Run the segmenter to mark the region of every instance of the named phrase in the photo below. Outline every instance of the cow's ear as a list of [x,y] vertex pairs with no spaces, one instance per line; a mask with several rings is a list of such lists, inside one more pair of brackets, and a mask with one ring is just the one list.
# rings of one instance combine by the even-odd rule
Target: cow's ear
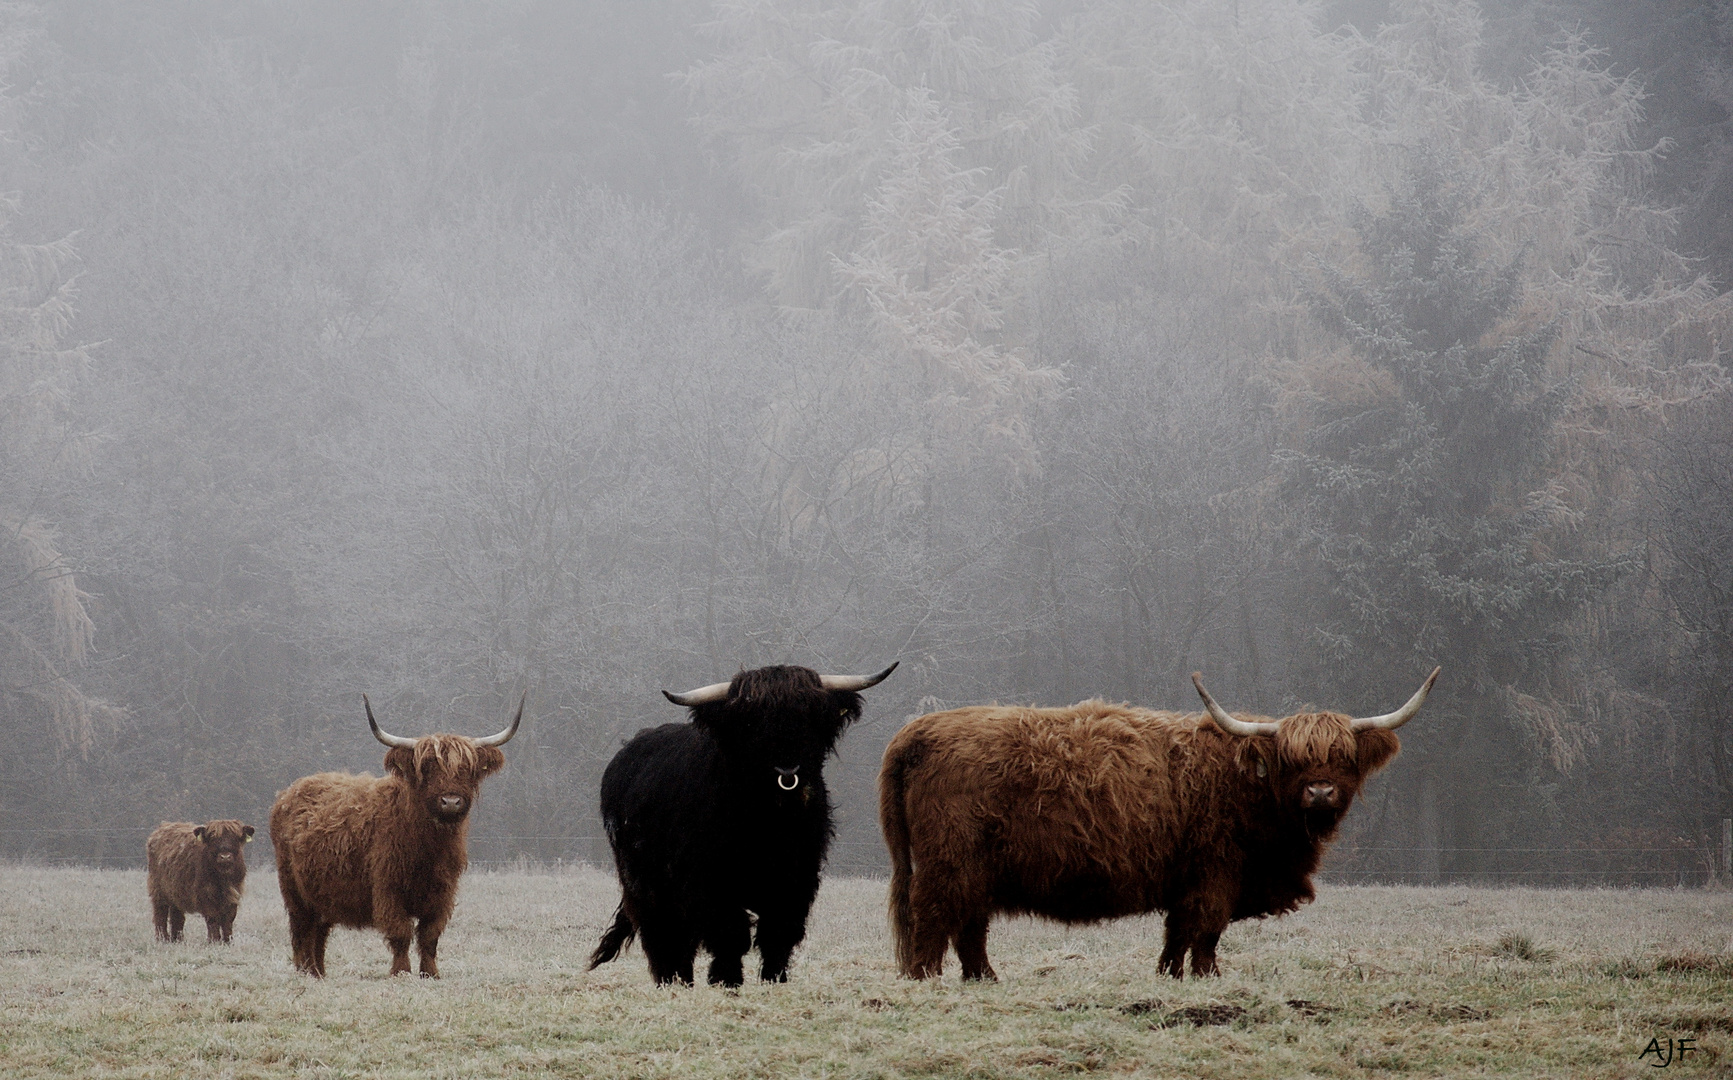
[[202,824],[193,828],[193,834],[201,843],[206,841],[206,828]]
[[857,691],[831,691],[831,697],[834,713],[832,729],[837,736],[850,725],[859,720],[863,706],[863,699]]
[[414,754],[410,747],[392,747],[385,756],[384,766],[387,771],[412,782],[416,779],[416,774]]
[[706,731],[716,738],[726,738],[732,731],[734,726],[729,721],[733,715],[724,703],[707,703],[691,708],[691,721],[693,725]]
[[242,827],[243,843],[249,843],[253,841],[255,834],[255,828],[249,824]]
[[495,747],[489,746],[485,746],[477,748],[477,758],[483,777],[503,768],[505,762],[505,757],[502,751]]
[[1356,763],[1362,777],[1367,777],[1382,768],[1398,754],[1400,746],[1398,737],[1391,731],[1378,728],[1374,728],[1356,732]]

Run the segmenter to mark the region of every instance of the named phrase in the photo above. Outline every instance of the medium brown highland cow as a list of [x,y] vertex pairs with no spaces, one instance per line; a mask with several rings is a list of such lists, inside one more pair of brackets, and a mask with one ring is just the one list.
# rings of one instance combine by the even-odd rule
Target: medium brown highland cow
[[156,939],[181,942],[187,913],[196,913],[204,916],[209,942],[229,943],[244,887],[246,871],[243,846],[253,840],[255,828],[236,820],[215,820],[199,826],[189,822],[162,822],[147,839],[147,889],[152,905]]
[[1364,780],[1398,754],[1397,728],[1417,712],[1440,673],[1435,669],[1417,693],[1394,714],[1359,719],[1332,712],[1238,719],[1222,711],[1193,674],[1207,714],[1158,712],[1092,700],[1065,708],[971,707],[930,714],[913,719],[888,744],[880,777],[880,819],[891,857],[890,913],[899,970],[911,979],[937,976],[948,945],[955,947],[965,979],[996,978],[985,952],[989,921],[995,914],[1028,914],[1079,924],[1156,911],[1168,913],[1160,971],[1181,978],[1188,950],[1193,976],[1217,974],[1216,943],[1231,921],[1290,912],[1314,897],[1310,877]]
[[393,736],[379,729],[364,694],[364,708],[375,738],[390,748],[384,758],[386,777],[327,772],[302,778],[277,795],[269,825],[277,860],[279,884],[288,914],[294,964],[298,970],[323,977],[327,939],[333,925],[379,929],[393,952],[391,975],[410,972],[408,950],[412,936],[418,943],[420,976],[438,978],[437,945],[454,905],[458,882],[467,865],[468,818],[482,781],[506,762],[499,747],[514,736],[523,717],[523,701],[509,727],[495,735],[479,739],[439,733],[414,739]]

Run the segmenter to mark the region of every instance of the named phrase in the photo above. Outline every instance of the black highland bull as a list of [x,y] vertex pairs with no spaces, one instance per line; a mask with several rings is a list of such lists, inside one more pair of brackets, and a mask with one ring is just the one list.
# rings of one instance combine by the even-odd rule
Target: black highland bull
[[822,767],[843,732],[861,713],[860,693],[890,675],[896,664],[871,677],[822,676],[804,667],[774,666],[738,673],[733,680],[666,697],[691,709],[691,724],[669,724],[641,731],[617,753],[602,776],[601,811],[621,883],[622,899],[613,923],[591,956],[590,969],[613,959],[634,936],[639,937],[656,983],[691,982],[698,948],[711,954],[708,981],[736,987],[743,981],[743,956],[756,943],[763,980],[785,982],[790,954],[802,940],[834,828]]

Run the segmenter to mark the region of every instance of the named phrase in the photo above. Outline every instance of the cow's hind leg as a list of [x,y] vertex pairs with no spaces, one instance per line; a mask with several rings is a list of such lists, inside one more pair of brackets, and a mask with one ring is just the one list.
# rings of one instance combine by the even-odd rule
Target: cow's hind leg
[[169,921],[171,908],[167,901],[153,897],[153,919],[156,939],[160,941],[170,941]]
[[288,918],[293,966],[299,971],[317,976],[323,975],[323,948],[324,934],[320,929],[321,924],[313,909],[301,902],[297,894],[286,886],[282,891]]
[[646,912],[646,919],[639,924],[639,936],[653,978],[659,986],[677,981],[690,985],[693,981],[694,964],[698,945],[696,938],[680,918],[666,919],[651,917]]
[[987,959],[986,944],[990,914],[970,915],[955,936],[955,946],[964,980],[997,981],[997,976]]
[[[907,968],[901,973],[907,978],[922,979],[940,976],[947,947],[961,936],[967,912],[977,907],[968,900],[969,890],[961,872],[948,864],[930,862],[917,866],[910,887],[910,919],[913,925],[912,942]],[[985,921],[982,926],[982,960],[984,965]]]
[[732,987],[739,987],[743,981],[743,956],[751,947],[750,925],[747,913],[743,909],[725,910],[713,913],[710,924],[703,936],[703,945],[712,955],[707,977],[709,983]]

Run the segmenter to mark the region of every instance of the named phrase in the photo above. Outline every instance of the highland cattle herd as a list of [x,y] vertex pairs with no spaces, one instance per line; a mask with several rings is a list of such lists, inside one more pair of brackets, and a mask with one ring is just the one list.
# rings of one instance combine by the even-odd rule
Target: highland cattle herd
[[[1288,913],[1314,898],[1311,876],[1363,782],[1398,753],[1396,729],[1416,715],[1440,674],[1438,670],[1394,713],[1362,718],[1308,711],[1281,719],[1230,715],[1192,675],[1205,712],[1165,712],[1093,700],[1062,708],[975,706],[915,716],[889,741],[879,776],[880,822],[892,863],[888,910],[898,970],[912,980],[939,976],[947,949],[956,951],[963,979],[995,979],[985,948],[990,919],[999,914],[1028,914],[1075,924],[1164,911],[1167,931],[1159,969],[1176,978],[1218,974],[1216,943],[1231,921]],[[738,987],[747,953],[756,947],[762,980],[786,981],[791,954],[803,939],[834,829],[823,765],[863,707],[861,693],[889,677],[896,663],[872,676],[834,676],[795,666],[770,666],[666,698],[690,710],[689,721],[642,730],[621,748],[603,773],[599,804],[621,888],[620,905],[589,960],[592,970],[638,939],[655,983],[691,983],[698,951],[709,953],[708,982]],[[468,822],[483,780],[505,766],[503,747],[520,729],[525,701],[505,730],[483,739],[443,733],[405,739],[382,731],[364,694],[364,711],[374,737],[387,747],[384,777],[327,772],[300,778],[277,795],[269,819],[295,969],[321,977],[332,927],[376,928],[392,951],[391,975],[408,973],[413,940],[422,977],[438,977],[437,949],[467,863]],[[238,820],[163,824],[148,838],[148,887],[157,939],[179,942],[187,913],[203,915],[210,942],[229,942],[246,875],[243,847],[256,831]]]

